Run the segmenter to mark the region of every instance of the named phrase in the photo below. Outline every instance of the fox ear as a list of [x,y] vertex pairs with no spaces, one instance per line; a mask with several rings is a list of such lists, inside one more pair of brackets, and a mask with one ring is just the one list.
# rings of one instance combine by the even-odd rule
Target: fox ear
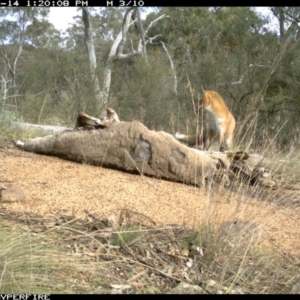
[[209,106],[213,101],[213,97],[210,93],[206,93],[205,98],[206,98],[206,102]]

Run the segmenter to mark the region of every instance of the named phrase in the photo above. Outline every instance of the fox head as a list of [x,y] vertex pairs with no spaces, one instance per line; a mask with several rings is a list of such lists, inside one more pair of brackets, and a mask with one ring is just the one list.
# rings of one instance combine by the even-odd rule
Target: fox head
[[202,97],[198,100],[198,109],[199,109],[204,106],[205,107],[209,106],[212,102],[212,97],[209,92],[210,91],[204,91],[204,93]]

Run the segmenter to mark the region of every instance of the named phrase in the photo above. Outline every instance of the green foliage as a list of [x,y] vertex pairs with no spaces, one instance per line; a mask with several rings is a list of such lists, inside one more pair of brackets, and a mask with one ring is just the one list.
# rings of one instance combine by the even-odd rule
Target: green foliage
[[3,110],[1,111],[0,112],[0,125],[1,123],[14,122],[23,122],[23,117],[17,112],[15,111]]
[[141,57],[136,58],[128,61],[124,67],[123,62],[118,62],[115,67],[116,71],[114,74],[112,82],[112,96],[110,105],[117,108],[118,112],[124,120],[130,121],[135,120],[143,122],[147,126],[154,129],[169,129],[169,123],[171,116],[175,113],[178,102],[173,92],[173,79],[165,56],[161,49],[153,50],[154,53],[149,54],[149,66],[146,65]]
[[119,246],[120,244],[124,244],[125,246],[126,247],[140,238],[143,234],[140,227],[136,226],[127,226],[123,227],[113,236],[112,241],[112,245]]

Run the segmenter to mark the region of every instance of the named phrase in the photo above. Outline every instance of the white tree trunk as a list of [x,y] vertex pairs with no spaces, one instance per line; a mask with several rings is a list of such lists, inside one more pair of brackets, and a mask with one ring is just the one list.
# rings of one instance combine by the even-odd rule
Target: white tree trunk
[[[138,8],[129,8],[126,12],[124,16],[122,28],[112,44],[110,51],[104,66],[102,90],[101,89],[98,78],[96,74],[96,68],[97,64],[92,34],[92,28],[89,15],[88,8],[82,8],[82,17],[85,33],[84,39],[87,50],[91,77],[94,87],[94,91],[97,110],[98,115],[108,103],[108,99],[111,85],[112,61],[115,60],[127,59],[133,56],[142,54],[147,62],[146,48],[147,40],[146,42],[145,37],[151,27],[158,21],[168,16],[163,15],[152,21],[144,32],[141,17],[141,16]],[[140,38],[136,50],[133,49],[131,53],[123,54],[129,27],[137,21]],[[131,22],[133,13],[135,13],[135,19]],[[175,91],[177,86],[176,77],[175,79]],[[171,68],[172,66],[172,60],[171,62]]]
[[94,94],[96,105],[96,109],[98,115],[107,104],[107,98],[103,98],[102,95],[100,86],[98,78],[96,72],[97,64],[95,52],[93,39],[92,32],[92,28],[89,15],[88,9],[89,8],[86,7],[82,8],[82,18],[84,25],[84,32],[85,30],[84,39],[87,51],[91,78],[93,85]]

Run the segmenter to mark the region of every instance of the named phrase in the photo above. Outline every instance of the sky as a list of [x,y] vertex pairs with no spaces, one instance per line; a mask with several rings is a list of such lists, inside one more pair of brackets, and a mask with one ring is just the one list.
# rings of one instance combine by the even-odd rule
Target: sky
[[76,7],[51,7],[50,10],[49,16],[49,20],[56,28],[56,29],[64,31],[69,27],[69,23],[73,23],[73,17],[80,14],[80,12],[76,11],[79,9]]
[[[78,10],[78,7],[51,7],[50,10],[49,17],[49,21],[59,30],[64,31],[68,28],[70,23],[74,23],[73,17],[76,15],[82,15],[81,10]],[[142,13],[142,19],[143,17],[143,11]]]
[[[81,15],[81,11],[76,11],[79,9],[76,7],[51,7],[50,10],[49,16],[49,20],[56,28],[56,29],[64,31],[68,28],[70,23],[73,23],[73,17],[76,15]],[[256,7],[257,11],[266,16],[271,16],[271,13],[268,7]],[[271,28],[277,31],[278,31],[278,26],[276,20],[273,19],[273,21],[271,24]]]

